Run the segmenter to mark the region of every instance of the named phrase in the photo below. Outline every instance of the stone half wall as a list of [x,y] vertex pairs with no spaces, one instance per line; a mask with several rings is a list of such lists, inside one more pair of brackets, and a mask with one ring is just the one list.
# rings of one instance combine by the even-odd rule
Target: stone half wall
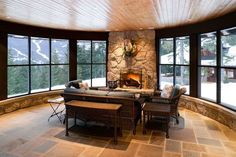
[[183,97],[182,95],[179,103],[179,107],[180,106],[193,111],[201,114],[217,121],[227,126],[235,131],[236,131],[236,112],[233,111],[219,105],[200,99],[187,96],[184,95]]
[[[113,80],[119,80],[120,78],[120,70],[125,68],[126,69],[142,68],[142,86],[145,88],[150,88],[150,89],[155,87],[157,79],[156,78],[156,61],[155,38],[155,31],[153,30],[144,30],[142,31],[137,31],[115,32],[110,32],[109,35],[108,61],[108,68],[107,79],[108,81]],[[124,46],[124,40],[126,39],[130,39],[135,41],[137,49],[137,53],[136,56],[130,57],[128,57],[124,56],[123,50]]]
[[60,91],[54,91],[39,93],[29,95],[13,98],[8,99],[6,100],[0,101],[0,115],[15,111],[19,109],[25,108],[28,107],[42,104],[47,103],[47,100],[53,97],[61,96],[60,95],[61,92],[62,94],[62,90],[58,90]]

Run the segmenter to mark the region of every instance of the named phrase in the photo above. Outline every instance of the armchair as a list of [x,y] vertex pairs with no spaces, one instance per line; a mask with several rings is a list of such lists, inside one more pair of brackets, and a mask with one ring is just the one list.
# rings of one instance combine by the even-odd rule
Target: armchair
[[179,116],[178,107],[178,103],[181,95],[185,93],[186,92],[186,88],[182,87],[181,89],[180,85],[175,85],[175,86],[171,88],[172,89],[170,93],[170,85],[169,87],[168,85],[169,94],[163,93],[161,93],[165,91],[164,90],[159,94],[161,95],[156,96],[152,96],[151,98],[151,102],[157,103],[155,104],[158,105],[158,103],[165,104],[170,104],[171,106],[171,117],[175,118],[176,120],[177,125],[179,122],[178,118]]

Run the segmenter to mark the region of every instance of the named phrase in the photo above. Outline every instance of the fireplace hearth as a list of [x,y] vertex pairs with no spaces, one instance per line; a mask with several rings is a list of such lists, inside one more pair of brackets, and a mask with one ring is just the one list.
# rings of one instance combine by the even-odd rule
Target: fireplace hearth
[[141,90],[142,86],[142,69],[124,69],[120,71],[120,88],[140,88]]

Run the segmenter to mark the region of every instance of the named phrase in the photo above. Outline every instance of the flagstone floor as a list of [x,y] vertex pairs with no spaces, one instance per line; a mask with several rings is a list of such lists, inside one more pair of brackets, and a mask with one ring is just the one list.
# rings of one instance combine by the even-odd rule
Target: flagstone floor
[[[105,128],[87,128],[87,130],[81,127],[74,127],[70,133],[69,137],[65,137],[65,132],[64,125],[60,123],[56,117],[51,118],[49,122],[47,121],[51,111],[49,104],[45,104],[36,106],[20,110],[0,116],[0,157],[236,157],[236,132],[217,122],[201,115],[185,109],[180,109],[180,124],[178,125],[171,123],[170,134],[170,139],[165,139],[165,133],[159,130],[148,130],[146,135],[142,135],[142,126],[140,123],[137,127],[137,135],[132,135],[131,131],[123,130],[123,136],[118,138],[118,145],[113,145],[112,137],[109,129]],[[93,133],[97,131],[97,135],[91,134],[87,131],[92,129]],[[72,124],[73,120],[69,123]]]

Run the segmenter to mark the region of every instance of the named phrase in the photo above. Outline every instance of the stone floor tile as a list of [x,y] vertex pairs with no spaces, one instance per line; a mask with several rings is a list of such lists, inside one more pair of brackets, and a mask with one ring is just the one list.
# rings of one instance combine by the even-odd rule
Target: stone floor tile
[[183,157],[200,157],[200,153],[199,152],[191,151],[183,151]]
[[228,139],[222,131],[214,130],[208,130],[209,133],[213,139],[217,139],[218,140],[219,139],[224,141],[228,141]]
[[42,156],[45,157],[77,157],[81,152],[85,150],[85,148],[83,147],[72,144],[62,143],[61,143],[57,145],[52,149],[44,155]]
[[181,151],[181,142],[177,141],[170,140],[166,140],[165,151],[173,152],[180,153]]
[[164,153],[163,157],[181,157],[181,154],[177,153],[165,152]]
[[231,150],[231,151],[236,153],[236,142],[223,142],[223,143],[225,147],[226,148],[230,150]]
[[219,140],[204,138],[197,138],[199,144],[203,144],[208,145],[221,147],[222,145]]
[[47,140],[49,141],[46,141],[40,145],[34,148],[33,150],[34,152],[43,153],[47,152],[47,151],[57,144],[58,143],[53,141]]
[[182,146],[183,150],[195,151],[200,152],[206,152],[206,150],[205,146],[197,144],[191,143],[189,143],[183,142]]
[[214,121],[210,119],[211,120],[205,120],[206,125],[209,130],[215,130],[220,131],[220,129],[215,121]]
[[[10,141],[10,142],[6,144],[1,146],[0,151],[8,152],[7,151],[9,152],[15,149],[19,146],[27,142],[27,140],[20,138],[18,138],[18,139]],[[1,141],[2,143],[2,138]]]
[[202,153],[201,156],[202,157],[226,157],[228,157],[223,155],[223,156],[222,155],[218,155],[206,153]]
[[212,137],[209,132],[209,130],[205,127],[194,127],[193,129],[196,137],[208,138],[212,138]]
[[81,157],[97,157],[101,154],[104,149],[105,148],[90,146],[86,146],[84,151],[78,156]]
[[169,138],[174,140],[178,140],[187,142],[191,142],[196,143],[196,140],[193,129],[186,128],[182,129],[174,128],[170,128],[169,131]]
[[151,136],[149,144],[152,144],[160,146],[164,146],[164,144],[166,137],[165,138],[165,133],[158,131],[153,131],[153,132]]
[[161,157],[163,152],[163,147],[159,147],[150,145],[141,144],[136,154],[136,157]]
[[138,148],[140,144],[136,143],[119,141],[119,144],[118,145],[114,145],[114,143],[112,142],[106,147],[105,148],[101,154],[100,153],[99,157],[135,157],[135,154],[138,150]]
[[192,123],[193,127],[206,127],[206,125],[204,121],[202,120],[192,120]]
[[21,157],[19,156],[18,155],[6,152],[1,152],[0,150],[0,157]]
[[226,154],[223,148],[208,146],[206,146],[206,149],[208,154],[217,155],[225,156]]

